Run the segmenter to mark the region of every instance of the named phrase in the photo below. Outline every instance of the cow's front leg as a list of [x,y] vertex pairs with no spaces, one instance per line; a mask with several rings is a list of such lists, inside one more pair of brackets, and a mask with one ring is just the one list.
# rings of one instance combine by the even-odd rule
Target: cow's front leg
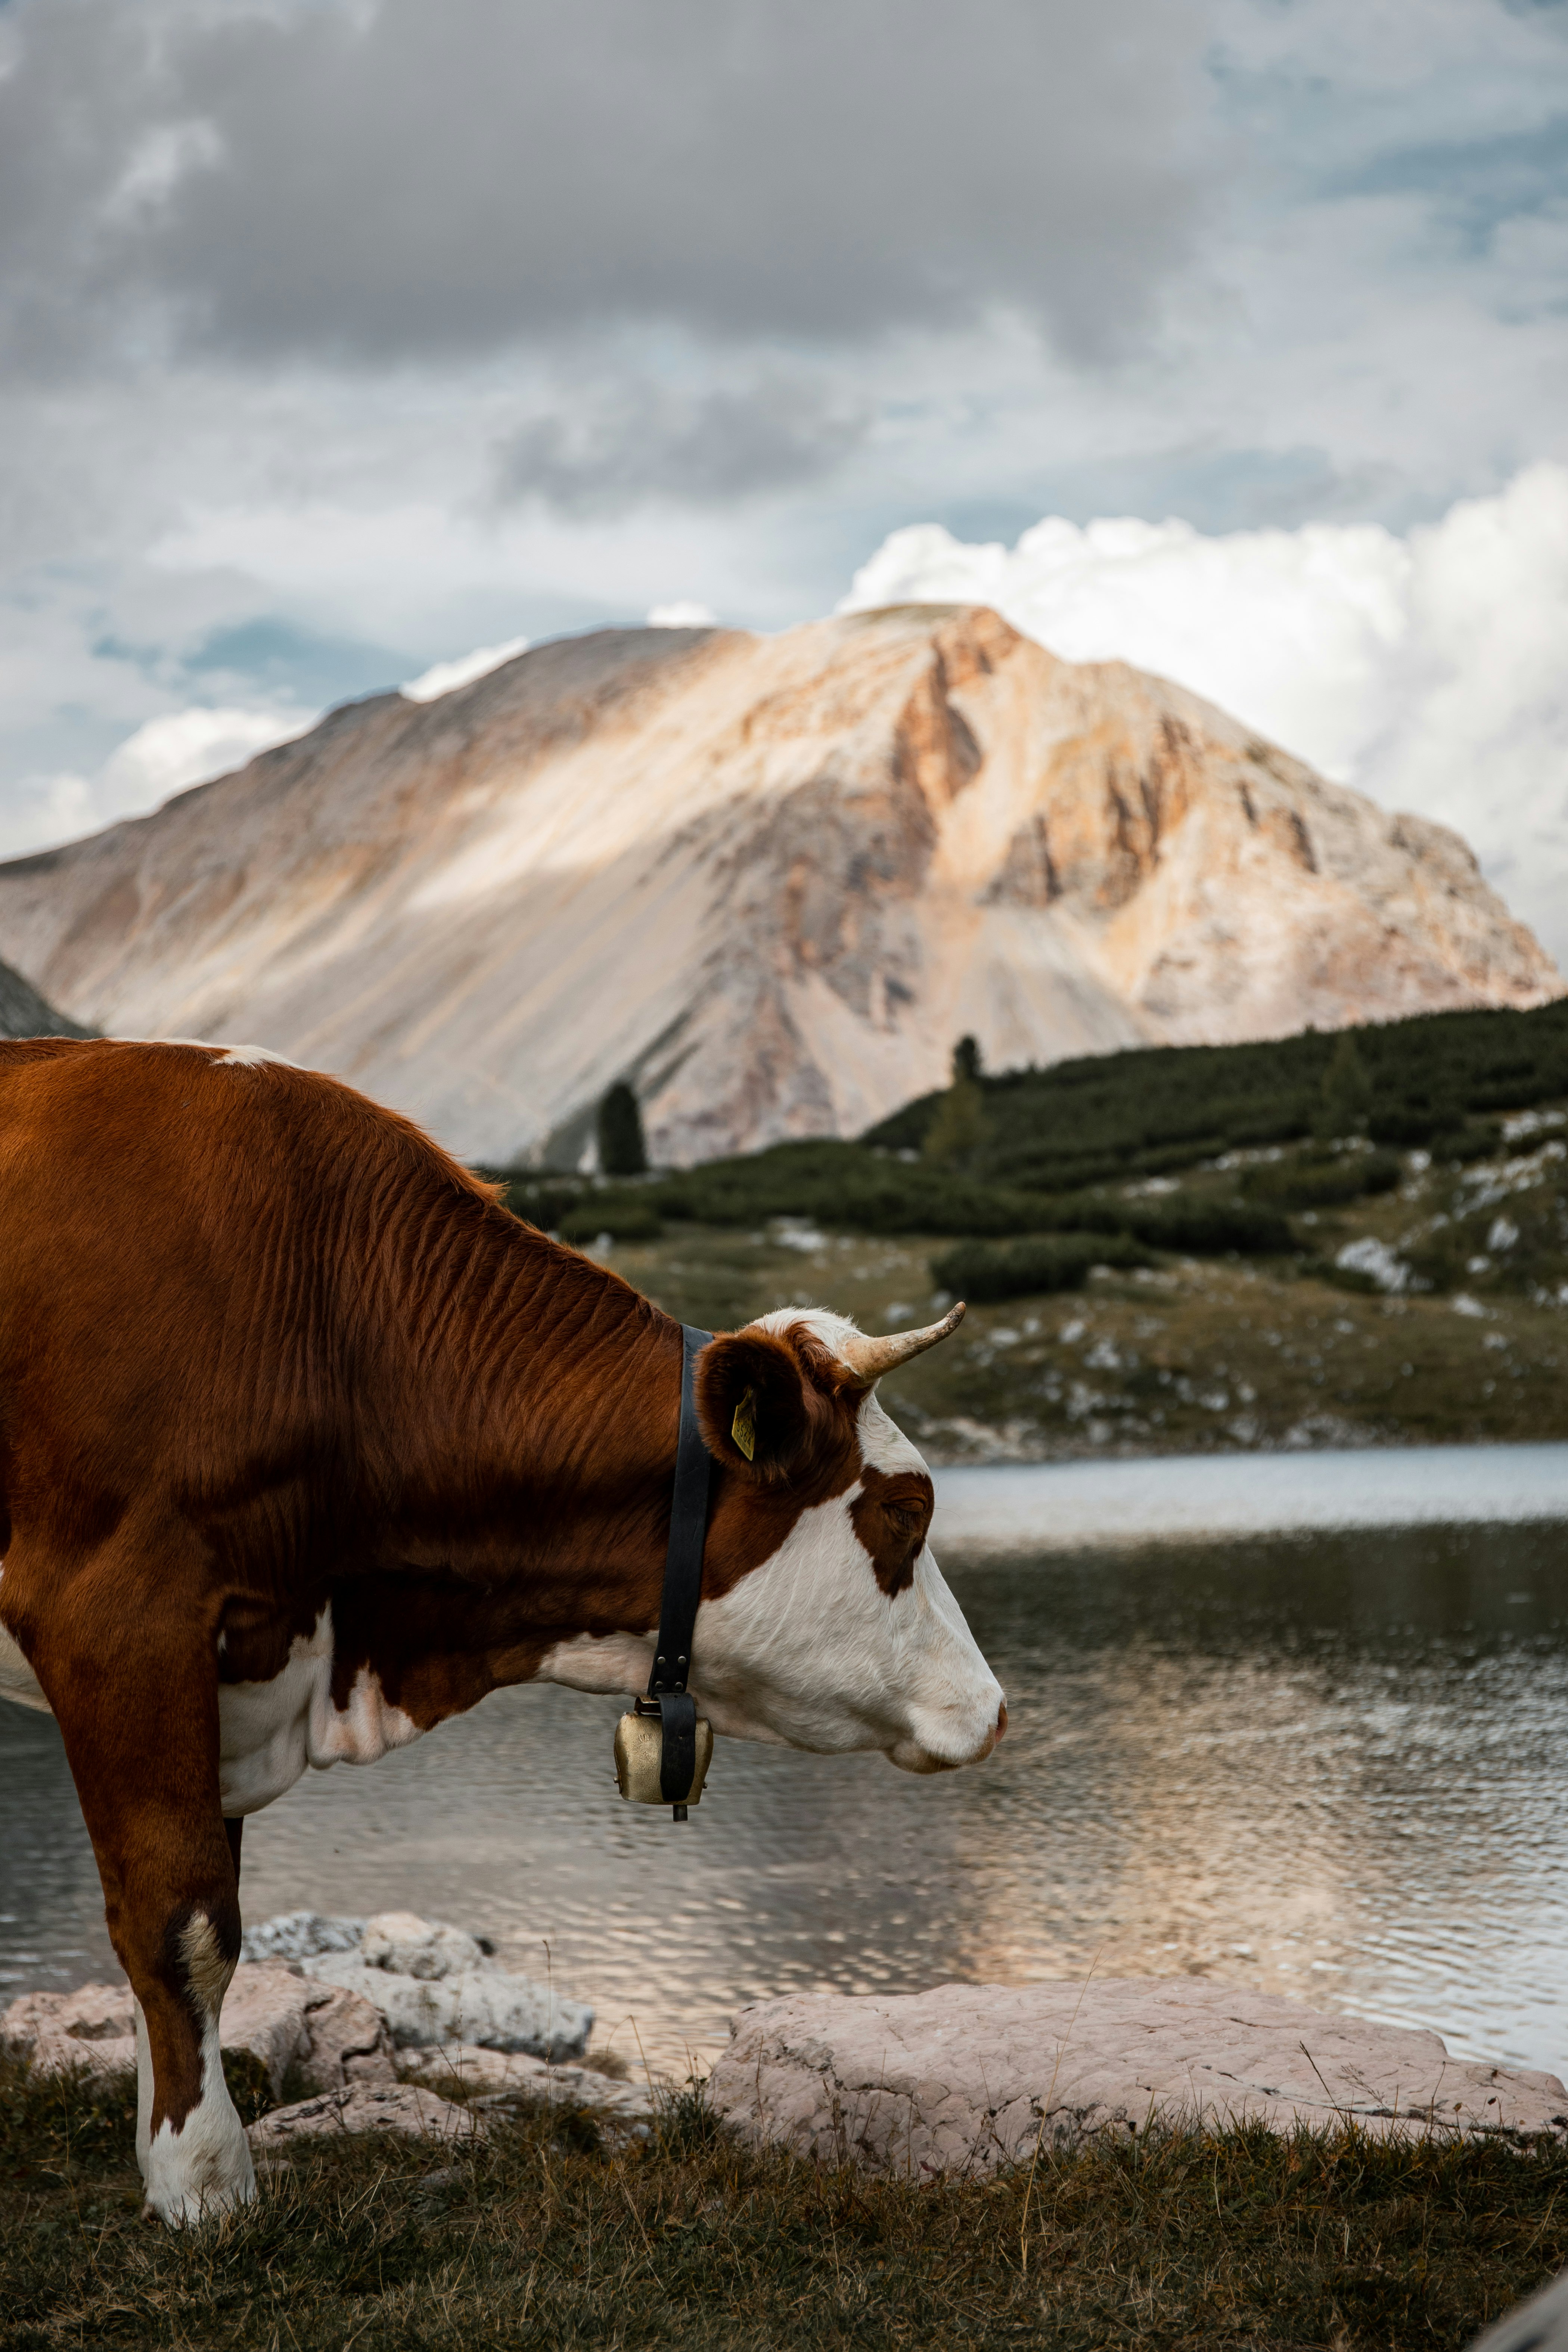
[[[129,1628],[114,1654],[84,1656],[57,1640],[40,1643],[33,1664],[58,1719],[103,1885],[109,1934],[136,1997],[139,2091],[137,2151],[150,2208],[169,2223],[182,2224],[216,2214],[255,2195],[250,2150],[223,2076],[219,2032],[221,2005],[237,1959],[240,1932],[236,1862],[219,1802],[216,1663],[202,1644],[163,1636],[144,1622]],[[92,1612],[71,1612],[74,1622],[90,1622]]]

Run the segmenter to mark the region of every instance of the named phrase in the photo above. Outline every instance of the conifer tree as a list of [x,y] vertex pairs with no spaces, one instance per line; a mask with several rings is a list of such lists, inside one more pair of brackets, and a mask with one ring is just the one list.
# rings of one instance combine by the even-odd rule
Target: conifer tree
[[1352,1135],[1363,1129],[1372,1103],[1373,1085],[1352,1033],[1341,1032],[1324,1069],[1315,1125],[1321,1139],[1329,1139]]
[[971,1168],[984,1141],[986,1129],[983,1090],[980,1083],[981,1055],[975,1039],[967,1035],[959,1041],[952,1054],[952,1082],[938,1107],[924,1141],[922,1156],[934,1166],[956,1170]]
[[596,1127],[599,1171],[605,1176],[625,1177],[647,1172],[647,1161],[639,1106],[632,1087],[625,1082],[617,1082],[608,1089],[598,1106]]

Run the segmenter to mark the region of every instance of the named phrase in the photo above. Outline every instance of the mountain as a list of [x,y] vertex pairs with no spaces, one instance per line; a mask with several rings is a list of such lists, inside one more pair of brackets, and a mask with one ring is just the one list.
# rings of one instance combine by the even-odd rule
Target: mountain
[[1119,664],[1065,664],[984,609],[917,606],[837,618],[768,637],[721,630],[607,631],[543,646],[432,703],[386,694],[335,710],[308,735],[94,838],[0,866],[0,938],[34,981],[83,1020],[120,1034],[195,1035],[256,1042],[334,1072],[421,1118],[460,1153],[494,1163],[580,1155],[602,1090],[623,1075],[636,1084],[655,1156],[680,1163],[791,1136],[851,1133],[944,1079],[953,1038],[973,1031],[993,1067],[1146,1043],[1236,1041],[1442,1007],[1536,1004],[1564,991],[1555,968],[1490,890],[1456,835],[1334,786],[1189,693]]
[[22,1038],[40,1035],[81,1036],[95,1034],[56,1011],[11,965],[0,961],[0,1038]]

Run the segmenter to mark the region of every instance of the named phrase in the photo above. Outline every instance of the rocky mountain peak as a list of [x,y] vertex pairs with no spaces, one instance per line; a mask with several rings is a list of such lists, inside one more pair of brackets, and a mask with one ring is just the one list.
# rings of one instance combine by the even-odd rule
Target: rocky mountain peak
[[458,1151],[496,1163],[581,1153],[598,1097],[618,1076],[637,1086],[654,1153],[678,1162],[795,1135],[853,1132],[943,1078],[953,1037],[974,1033],[993,1067],[1153,1041],[1220,1042],[1459,1005],[1533,1003],[1563,992],[1556,969],[1487,886],[1458,835],[1331,784],[1192,694],[1121,665],[1062,663],[984,608],[910,606],[836,618],[766,638],[720,629],[602,631],[542,646],[432,703],[377,696],[143,819],[0,869],[0,943],[35,984],[82,1020],[123,1034],[200,1034],[256,1042],[333,1071],[422,1118]]

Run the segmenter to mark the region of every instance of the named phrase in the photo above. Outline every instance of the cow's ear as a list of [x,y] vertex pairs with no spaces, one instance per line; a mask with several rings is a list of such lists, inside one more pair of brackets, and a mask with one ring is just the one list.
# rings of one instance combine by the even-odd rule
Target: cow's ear
[[750,1328],[715,1338],[700,1351],[696,1367],[695,1386],[698,1418],[705,1443],[717,1460],[763,1481],[784,1476],[806,1455],[829,1416],[826,1401],[807,1377],[794,1349],[772,1334]]

